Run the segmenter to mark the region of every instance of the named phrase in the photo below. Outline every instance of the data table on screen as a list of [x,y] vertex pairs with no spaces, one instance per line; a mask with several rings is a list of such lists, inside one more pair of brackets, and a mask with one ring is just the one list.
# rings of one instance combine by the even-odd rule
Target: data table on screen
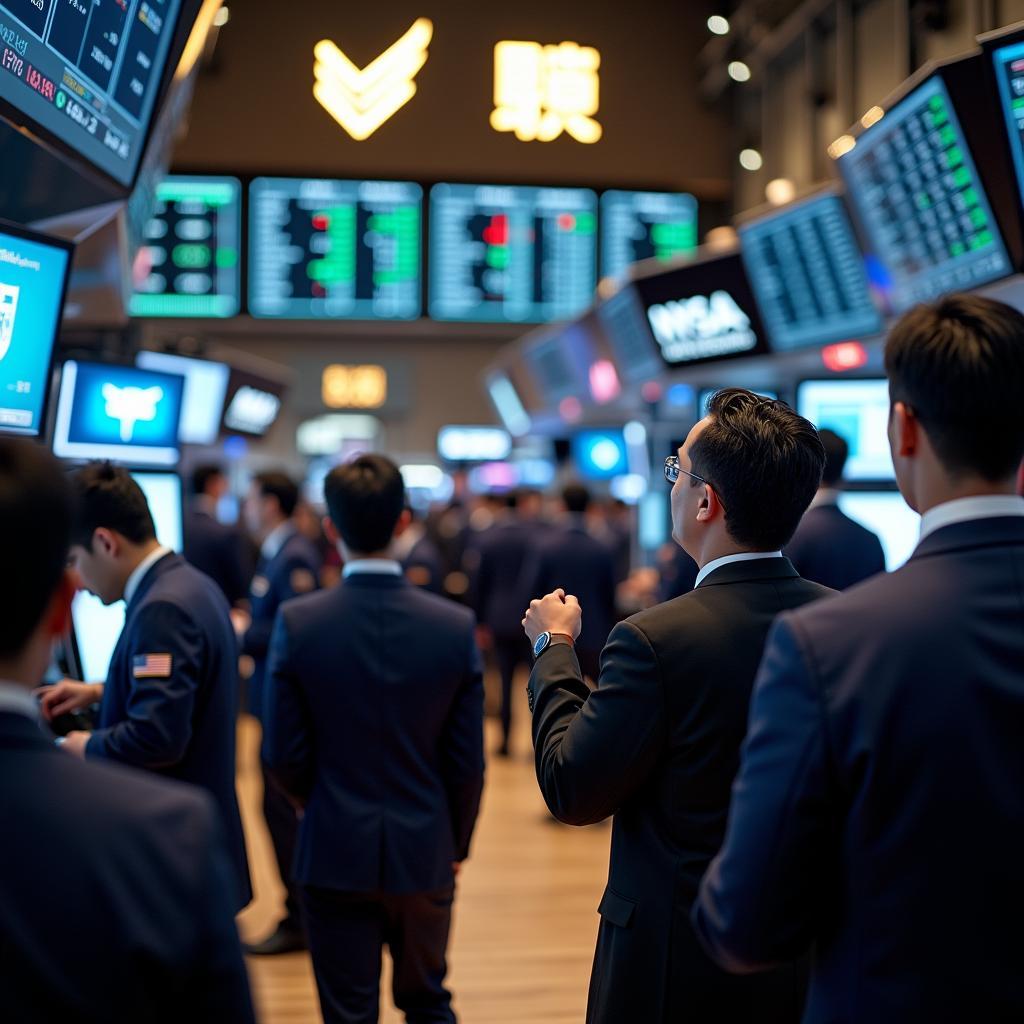
[[891,109],[838,163],[873,250],[889,277],[887,287],[894,310],[898,312],[951,290],[972,288],[1009,274],[1012,270],[1006,248],[944,82],[935,76]]
[[544,322],[576,316],[591,304],[596,286],[597,199],[592,190],[547,188],[438,184],[430,192],[430,220],[429,314],[439,320],[498,322]]
[[141,317],[232,317],[240,310],[241,182],[232,178],[192,178],[171,176],[159,184],[156,191],[157,206],[144,231],[145,259],[150,269],[130,300],[129,315]]
[[253,180],[250,191],[249,311],[255,316],[324,319],[416,319],[421,313],[421,246],[422,190],[417,184],[400,182],[279,179],[263,178]]
[[661,193],[611,190],[602,194],[600,206],[601,220],[601,277],[619,278],[634,264],[647,259],[668,260],[696,251],[698,241],[697,200],[687,193]]
[[1019,195],[1024,196],[1024,42],[996,49],[993,56],[1001,103],[1016,172]]

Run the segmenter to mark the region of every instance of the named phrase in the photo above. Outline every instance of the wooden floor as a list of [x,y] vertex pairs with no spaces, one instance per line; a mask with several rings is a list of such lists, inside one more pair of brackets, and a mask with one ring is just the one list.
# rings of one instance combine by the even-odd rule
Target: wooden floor
[[[462,1024],[578,1024],[582,1021],[598,919],[596,911],[606,879],[609,839],[607,824],[579,830],[554,823],[544,806],[535,782],[524,696],[512,760],[490,759],[482,812],[475,836],[471,860],[464,866],[457,893],[449,981]],[[281,915],[283,893],[272,871],[270,841],[259,814],[260,782],[257,763],[258,725],[248,718],[241,723],[239,787],[257,898],[238,919],[244,940],[261,939]],[[250,974],[261,1024],[304,1024],[320,1020],[310,964],[307,954],[249,959]],[[385,973],[381,1021],[390,1024],[403,1020],[389,998]],[[488,722],[489,750],[495,742],[494,723]]]

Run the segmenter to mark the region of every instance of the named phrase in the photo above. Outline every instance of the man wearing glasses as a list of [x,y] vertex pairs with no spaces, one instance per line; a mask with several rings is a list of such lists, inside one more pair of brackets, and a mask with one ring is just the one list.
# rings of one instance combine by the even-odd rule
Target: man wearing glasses
[[802,580],[782,553],[821,482],[825,451],[813,426],[785,405],[737,388],[719,392],[664,471],[672,485],[673,537],[701,567],[694,592],[642,612],[615,627],[604,650],[598,687],[591,693],[583,682],[573,647],[586,609],[560,590],[532,602],[523,623],[537,659],[529,683],[538,780],[552,814],[568,824],[585,825],[614,815],[610,879],[599,909],[601,923],[589,997],[588,1024],[619,1024],[623,1021],[798,1022],[802,1006],[802,972],[795,966],[744,978],[730,977],[711,962],[698,943],[688,918],[703,873],[722,843],[752,686],[769,628],[776,615],[832,593],[824,587]]

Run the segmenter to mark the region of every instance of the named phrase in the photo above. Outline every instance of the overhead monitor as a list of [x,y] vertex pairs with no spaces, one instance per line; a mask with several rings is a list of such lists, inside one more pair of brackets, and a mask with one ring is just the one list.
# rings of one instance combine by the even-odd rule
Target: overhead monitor
[[767,351],[764,328],[740,254],[732,253],[691,262],[638,278],[634,282],[651,331],[666,365],[672,368],[736,357],[763,354]]
[[241,184],[236,178],[193,177],[170,176],[164,179],[156,188],[156,207],[143,232],[144,252],[142,256],[150,270],[129,300],[129,314],[135,317],[227,318],[236,315],[240,310]]
[[111,459],[135,466],[174,466],[179,460],[179,429],[185,380],[179,375],[105,364],[68,361],[63,366],[55,420],[53,450],[59,457],[76,460]]
[[438,320],[494,322],[544,322],[575,317],[592,303],[596,286],[597,248],[597,197],[588,189],[453,184],[437,184],[430,190],[429,315]]
[[280,413],[286,388],[281,382],[232,366],[225,402],[221,428],[223,432],[259,437],[265,436],[276,421]]
[[61,320],[72,254],[71,244],[0,221],[0,432],[37,436],[43,429],[54,352]]
[[504,372],[493,372],[486,380],[487,392],[495,409],[509,433],[514,436],[519,437],[528,433],[531,426],[530,417],[510,377]]
[[885,558],[886,569],[891,572],[899,568],[907,561],[919,542],[921,517],[909,507],[898,491],[849,491],[840,495],[839,507],[845,514],[876,534],[881,542]]
[[944,80],[937,73],[894,105],[837,160],[852,204],[863,228],[870,253],[878,262],[878,283],[896,313],[947,292],[974,288],[1012,273],[1012,263]]
[[742,256],[774,350],[786,351],[881,334],[883,321],[870,293],[867,272],[845,204],[840,196],[828,191],[739,226]]
[[625,438],[621,429],[609,429],[605,430],[581,430],[571,438],[571,449],[573,461],[577,471],[582,478],[588,480],[609,480],[614,477],[629,473],[629,457]]
[[580,368],[574,363],[561,331],[556,331],[542,336],[537,340],[526,344],[523,351],[523,360],[543,396],[549,404],[556,405],[565,398],[581,395],[584,382],[579,374]]
[[852,481],[892,480],[894,473],[888,439],[889,398],[888,383],[883,379],[857,380],[837,380],[802,381],[797,387],[797,412],[819,428],[827,428],[844,438],[850,448],[844,476]]
[[1017,31],[1002,39],[995,37],[986,42],[986,49],[990,52],[1000,100],[1000,106],[1015,170],[1019,208],[1024,199],[1024,35],[1018,26]]
[[[698,417],[702,418],[708,414],[708,409],[711,400],[718,391],[722,390],[721,386],[713,388],[703,388],[698,392],[697,403],[697,409]],[[773,400],[777,400],[779,396],[776,392],[768,390],[756,389],[750,389],[756,394]]]
[[512,442],[509,432],[498,427],[450,425],[441,428],[438,435],[437,448],[440,457],[449,462],[487,462],[504,460],[511,454]]
[[180,375],[185,379],[182,411],[179,428],[179,438],[182,443],[198,445],[211,445],[218,439],[230,374],[230,367],[224,363],[192,358],[169,353],[142,351],[137,354],[136,365],[144,369]]
[[421,274],[422,188],[409,182],[273,178],[257,178],[250,184],[248,306],[252,316],[270,318],[412,320],[421,315]]
[[641,384],[658,378],[663,371],[663,366],[641,303],[634,287],[627,285],[605,301],[599,303],[596,308],[596,314],[611,348],[620,378],[631,384]]
[[0,39],[4,42],[0,59],[0,110],[7,118],[123,186],[131,185],[145,148],[181,5],[177,0],[0,0]]
[[[114,648],[124,625],[125,608],[123,600],[107,607],[96,597],[86,591],[78,591],[72,605],[72,614],[79,666],[86,682],[100,682],[105,680]],[[172,473],[132,472],[133,476],[145,495],[153,517],[158,541],[176,552],[181,552],[183,547],[182,510],[182,489],[180,477]]]
[[696,251],[698,243],[698,208],[696,199],[691,194],[655,192],[610,190],[603,193],[600,200],[601,276],[619,278],[634,264],[647,259],[668,260]]

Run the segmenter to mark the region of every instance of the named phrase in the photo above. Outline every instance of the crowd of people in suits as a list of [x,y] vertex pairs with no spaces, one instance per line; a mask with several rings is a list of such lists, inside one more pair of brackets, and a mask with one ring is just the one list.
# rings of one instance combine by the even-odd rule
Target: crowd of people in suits
[[[395,1003],[412,1023],[454,1021],[445,964],[457,875],[469,852],[484,785],[484,656],[501,677],[501,755],[508,755],[514,704],[531,713],[537,781],[553,816],[572,826],[613,819],[611,859],[588,1003],[588,1022],[1016,1022],[1024,1018],[1019,915],[1024,908],[1024,506],[1018,474],[1024,455],[1024,315],[989,298],[952,296],[904,315],[885,346],[891,398],[889,438],[900,491],[922,518],[922,540],[906,567],[886,575],[879,541],[837,509],[846,445],[777,401],[726,388],[665,464],[677,556],[666,558],[651,605],[629,616],[628,532],[595,515],[590,493],[577,483],[563,487],[557,517],[532,490],[416,521],[397,466],[381,454],[360,455],[327,475],[323,524],[304,514],[298,486],[282,472],[257,473],[245,503],[245,533],[216,519],[227,481],[215,467],[197,470],[183,558],[160,544],[144,494],[126,470],[101,462],[67,473],[37,444],[0,439],[0,496],[5,564],[19,591],[0,624],[0,812],[10,831],[0,850],[0,1016],[19,1021],[250,1021],[254,1015],[234,916],[253,895],[235,787],[235,734],[240,701],[262,723],[263,809],[287,897],[284,918],[251,955],[309,948],[325,1021],[377,1020],[382,949],[391,951]],[[105,682],[65,681],[37,689],[68,622],[76,585],[127,610]],[[515,689],[516,669],[533,661],[525,698]],[[75,725],[56,738],[45,726],[72,715]]]

